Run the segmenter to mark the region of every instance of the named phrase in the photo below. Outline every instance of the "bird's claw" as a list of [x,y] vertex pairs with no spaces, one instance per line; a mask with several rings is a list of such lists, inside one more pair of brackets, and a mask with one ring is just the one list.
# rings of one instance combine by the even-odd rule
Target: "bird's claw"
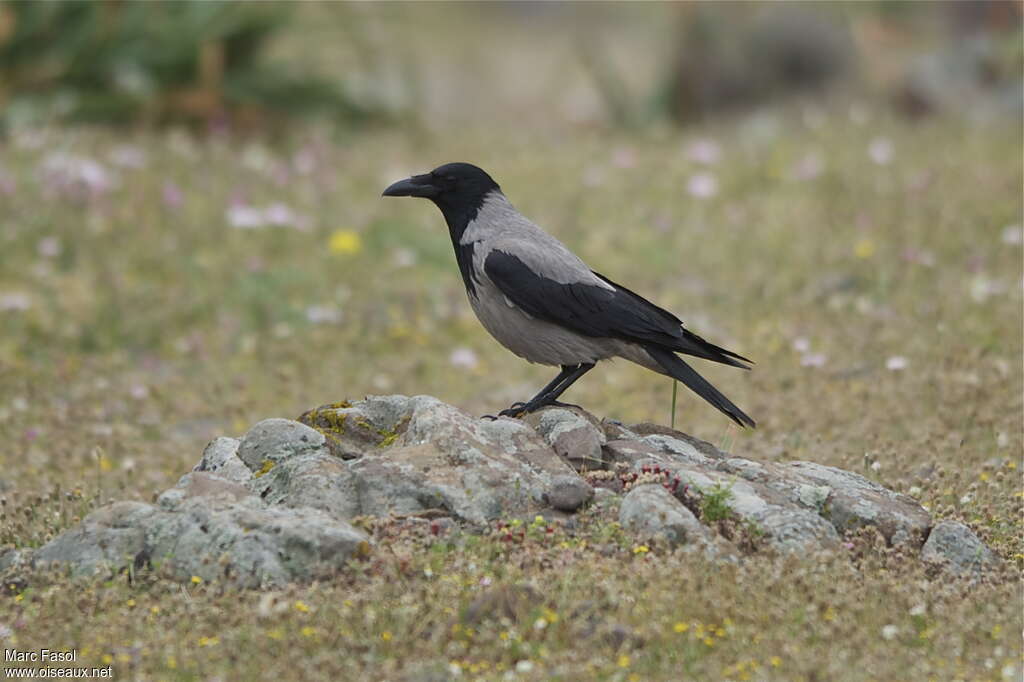
[[505,417],[518,418],[527,413],[529,411],[523,408],[527,407],[520,403],[519,406],[514,405],[510,408],[500,411],[498,416]]

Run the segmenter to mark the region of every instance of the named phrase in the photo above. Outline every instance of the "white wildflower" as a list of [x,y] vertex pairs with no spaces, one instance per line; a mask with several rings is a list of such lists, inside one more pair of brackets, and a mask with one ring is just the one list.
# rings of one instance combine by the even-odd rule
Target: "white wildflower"
[[478,366],[478,357],[474,351],[465,347],[460,347],[453,350],[449,357],[449,361],[452,366],[462,369],[472,369]]
[[1024,229],[1022,229],[1021,225],[1010,225],[1005,227],[1002,233],[1002,243],[1009,245],[1021,245],[1024,241]]
[[805,367],[823,367],[827,362],[827,355],[820,353],[806,353],[801,359],[801,365]]
[[871,141],[868,148],[868,154],[872,161],[879,165],[887,165],[892,161],[894,154],[894,147],[892,142],[888,138],[878,137]]
[[687,150],[687,155],[690,160],[701,164],[712,165],[718,162],[721,156],[721,148],[714,140],[707,138],[702,138],[691,143]]
[[703,172],[691,176],[687,184],[687,190],[690,195],[699,198],[709,198],[718,193],[718,182],[714,174]]
[[898,355],[889,357],[886,362],[886,368],[891,371],[900,371],[906,369],[908,362],[907,358],[903,356]]
[[340,322],[342,318],[342,313],[337,307],[329,304],[311,305],[305,311],[307,320],[313,324],[336,324]]

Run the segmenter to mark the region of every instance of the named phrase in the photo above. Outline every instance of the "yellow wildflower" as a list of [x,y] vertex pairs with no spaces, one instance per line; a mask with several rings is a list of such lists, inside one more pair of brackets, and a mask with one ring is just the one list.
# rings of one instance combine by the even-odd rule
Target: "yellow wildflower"
[[645,554],[650,551],[648,546],[644,545],[640,545],[633,548],[634,554]]
[[686,623],[682,622],[676,622],[673,629],[677,633],[684,633],[688,631],[690,626]]
[[630,656],[624,654],[619,656],[617,663],[619,667],[624,668],[629,667],[631,661]]
[[300,599],[293,604],[294,609],[302,613],[307,613],[310,611],[310,607]]
[[860,259],[869,259],[874,255],[876,248],[874,242],[868,238],[864,238],[857,242],[854,250],[856,257]]
[[202,578],[198,576],[194,575],[191,578],[191,582],[196,585],[198,585],[202,583]]
[[772,656],[769,660],[771,667],[780,667],[782,660],[778,655]]
[[362,247],[360,235],[356,232],[349,230],[340,229],[333,232],[330,236],[328,242],[328,248],[331,253],[343,255],[351,255],[359,252]]
[[300,634],[304,637],[313,637],[316,633],[316,629],[311,626],[305,626],[300,629]]

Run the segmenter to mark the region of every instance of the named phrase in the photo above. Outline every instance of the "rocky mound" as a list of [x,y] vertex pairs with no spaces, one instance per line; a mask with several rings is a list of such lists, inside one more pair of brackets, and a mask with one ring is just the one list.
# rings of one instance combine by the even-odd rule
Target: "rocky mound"
[[742,560],[749,553],[839,550],[845,535],[867,526],[876,529],[888,543],[952,573],[974,574],[997,562],[995,555],[963,524],[932,521],[930,514],[913,499],[885,488],[854,473],[809,462],[765,463],[734,456],[678,431],[652,424],[625,425],[596,418],[580,409],[548,408],[521,420],[475,418],[432,397],[394,395],[323,406],[302,415],[298,421],[271,418],[255,425],[240,439],[221,437],[209,443],[196,467],[152,504],[120,501],[93,512],[78,525],[31,554],[12,550],[0,554],[0,569],[14,565],[62,565],[78,575],[155,566],[183,581],[196,577],[250,587],[306,581],[344,571],[349,561],[374,553],[373,539],[359,527],[360,517],[398,517],[479,530],[497,522],[540,515],[571,527],[577,510],[597,504],[641,542],[655,542],[696,551],[713,560]]

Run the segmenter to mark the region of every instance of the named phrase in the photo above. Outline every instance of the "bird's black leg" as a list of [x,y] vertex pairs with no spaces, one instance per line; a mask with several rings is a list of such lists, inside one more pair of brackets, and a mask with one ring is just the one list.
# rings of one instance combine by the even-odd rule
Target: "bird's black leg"
[[[544,395],[553,390],[570,375],[578,366],[562,366],[560,373],[542,389],[538,393],[530,402],[533,402],[543,397]],[[509,408],[500,412],[498,416],[515,416],[521,413],[529,403],[517,402],[512,404]],[[493,415],[484,415],[483,418],[496,419]]]
[[498,414],[502,416],[508,416],[515,417],[535,411],[541,407],[556,403],[557,398],[577,380],[594,367],[594,363],[582,363],[578,365],[562,366],[562,372],[526,404],[516,404]]

